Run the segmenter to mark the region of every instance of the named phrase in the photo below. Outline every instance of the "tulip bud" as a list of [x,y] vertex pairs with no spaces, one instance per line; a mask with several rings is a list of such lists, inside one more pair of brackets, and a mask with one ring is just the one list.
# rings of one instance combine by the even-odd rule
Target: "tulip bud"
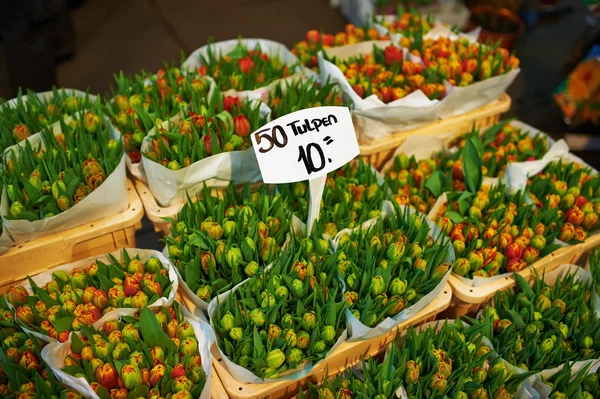
[[22,286],[10,286],[8,293],[8,298],[9,302],[16,306],[22,305],[26,303],[28,294],[27,290]]
[[372,297],[374,297],[384,292],[385,288],[385,282],[382,276],[373,276],[371,279],[370,288],[370,292]]
[[16,201],[11,204],[9,211],[10,216],[15,219],[17,219],[20,217],[21,213],[25,211],[25,209],[22,204],[18,201]]
[[310,335],[307,331],[303,330],[299,330],[296,335],[297,340],[297,344],[296,346],[300,349],[305,349],[309,347],[310,343]]
[[269,368],[273,369],[277,369],[285,362],[286,358],[285,354],[279,349],[272,349],[267,355],[265,360]]
[[285,355],[285,360],[287,364],[293,365],[298,364],[304,357],[303,351],[297,348],[290,348],[288,351],[286,357]]

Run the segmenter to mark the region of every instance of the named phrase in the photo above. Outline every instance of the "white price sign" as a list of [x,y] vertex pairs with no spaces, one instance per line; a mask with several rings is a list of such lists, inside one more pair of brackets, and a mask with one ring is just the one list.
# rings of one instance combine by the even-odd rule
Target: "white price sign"
[[273,184],[286,183],[315,179],[341,167],[359,154],[359,148],[354,129],[350,112],[347,107],[326,106],[301,110],[281,117],[269,123],[251,135],[254,149],[264,182]]

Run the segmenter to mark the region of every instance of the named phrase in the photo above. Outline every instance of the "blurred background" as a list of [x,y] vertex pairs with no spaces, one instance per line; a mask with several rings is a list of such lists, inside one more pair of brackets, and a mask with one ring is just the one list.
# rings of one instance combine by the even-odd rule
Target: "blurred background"
[[[396,13],[396,2],[388,0],[237,0],[220,1],[199,0],[1,0],[3,5],[0,17],[1,52],[0,71],[0,97],[13,98],[19,85],[38,90],[47,90],[54,84],[104,94],[109,93],[114,73],[122,70],[129,75],[141,70],[156,71],[164,61],[179,61],[182,53],[187,55],[205,43],[210,36],[218,41],[239,36],[269,38],[290,46],[301,40],[309,29],[320,29],[328,34],[342,31],[346,23],[364,24],[368,11]],[[563,116],[552,100],[552,93],[598,41],[600,25],[592,10],[594,0],[468,0],[464,2],[448,0],[419,0],[408,2],[408,6],[421,8],[464,29],[479,25],[508,37],[521,62],[521,72],[509,90],[512,100],[511,114],[553,135],[560,135],[570,130],[585,133],[596,130],[597,126],[581,123],[565,125]],[[587,145],[595,148],[593,139]]]
[[[88,90],[92,93],[109,94],[114,74],[122,69],[127,75],[142,70],[155,72],[166,61],[178,61],[213,38],[217,41],[243,36],[273,39],[290,47],[304,38],[308,30],[317,29],[327,33],[341,32],[347,23],[363,25],[371,12],[396,14],[397,2],[387,0],[113,0],[0,0],[2,5],[0,16],[0,97],[7,99],[14,97],[19,85],[38,91],[48,90],[53,85]],[[468,0],[464,2],[449,0],[419,0],[401,4],[433,13],[440,19],[466,31],[482,25],[484,35],[510,46],[521,60],[521,72],[508,91],[512,99],[512,106],[508,116],[514,116],[558,138],[566,137],[572,150],[596,167],[600,166],[596,151],[600,151],[600,141],[595,134],[600,133],[600,128],[589,119],[565,116],[552,95],[574,68],[585,58],[600,56],[597,46],[600,36],[597,1],[573,0]],[[159,246],[150,225],[138,233],[147,236],[151,243],[140,237],[140,243],[150,247]],[[600,80],[595,87],[587,86],[587,95],[600,97]]]

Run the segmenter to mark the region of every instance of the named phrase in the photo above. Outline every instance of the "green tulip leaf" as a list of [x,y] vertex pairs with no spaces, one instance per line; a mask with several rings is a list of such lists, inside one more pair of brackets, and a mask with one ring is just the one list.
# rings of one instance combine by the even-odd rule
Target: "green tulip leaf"
[[153,312],[146,307],[141,311],[140,320],[140,332],[142,333],[144,341],[149,347],[159,346],[165,348],[167,353],[177,353],[177,348],[175,344],[161,328]]
[[462,157],[463,173],[466,186],[469,192],[475,193],[480,189],[483,180],[482,165],[481,159],[479,153],[473,140],[469,139],[466,144]]

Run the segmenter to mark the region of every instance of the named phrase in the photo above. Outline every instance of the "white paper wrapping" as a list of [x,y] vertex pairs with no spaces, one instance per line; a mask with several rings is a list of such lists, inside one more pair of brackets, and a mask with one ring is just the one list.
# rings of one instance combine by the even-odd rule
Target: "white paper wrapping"
[[[240,43],[252,51],[259,44],[262,51],[268,54],[270,58],[279,57],[284,64],[291,68],[294,73],[290,76],[284,79],[279,79],[272,82],[268,85],[257,89],[238,92],[238,94],[254,99],[267,102],[269,91],[276,85],[283,81],[291,81],[307,77],[312,78],[316,78],[316,74],[308,68],[301,66],[297,57],[288,50],[287,47],[280,43],[265,39],[232,39],[203,46],[194,51],[186,60],[181,67],[188,70],[193,70],[203,65],[200,56],[207,58],[209,46],[216,56],[225,55],[231,51]],[[230,94],[235,93],[234,89],[226,92],[226,94]]]
[[[313,364],[311,361],[306,361],[298,365],[297,369],[289,370],[281,374],[279,378],[263,380],[248,369],[236,364],[226,356],[219,346],[217,340],[217,348],[227,368],[233,377],[240,382],[257,384],[270,383],[281,381],[291,381],[300,379],[308,375],[315,366],[320,363],[332,354],[347,338],[347,330],[345,329],[330,350],[328,351],[323,360]],[[208,313],[211,325],[215,322],[214,314],[216,311],[219,303],[225,302],[230,294],[233,293],[249,280],[245,280],[230,290],[215,297],[210,303],[208,309]],[[216,338],[216,333],[214,327],[211,328]]]
[[[50,367],[59,380],[64,384],[78,391],[87,398],[100,399],[85,378],[72,376],[62,371],[65,357],[71,354],[71,339],[63,343],[54,342],[47,345],[42,349],[41,354],[42,358]],[[198,342],[198,354],[201,356],[202,368],[206,376],[206,382],[201,394],[198,399],[210,399],[211,395],[211,370],[212,356],[210,349],[214,342],[210,331],[205,323],[193,316],[182,306],[184,313],[184,319],[193,326],[195,335]],[[118,314],[116,310],[112,317],[104,321],[114,320],[129,314],[125,313]]]
[[[484,286],[493,282],[507,278],[512,279],[513,274],[512,272],[508,272],[489,277],[480,277],[476,276],[472,279],[454,274],[452,275],[459,280],[464,284],[470,287],[477,287]],[[438,213],[441,207],[447,203],[447,193],[443,193],[438,199],[430,211],[428,215],[429,219],[434,220],[438,218]],[[553,244],[558,244],[562,246],[567,246],[567,244],[555,238]],[[539,258],[537,261],[526,267],[528,268],[534,266],[537,262],[544,258]]]
[[[520,399],[539,399],[539,396],[533,387],[531,379],[527,379],[517,389],[516,397]],[[445,322],[452,324],[456,322],[455,320],[440,320],[423,324],[416,328],[415,331],[419,332],[432,327],[437,331],[442,328]],[[499,356],[495,351],[494,345],[492,343],[488,338],[484,337],[482,339],[482,344],[491,348],[493,353],[490,357],[490,361],[496,360]],[[525,371],[513,366],[502,358],[502,361],[506,368],[516,374],[523,374]],[[403,399],[408,399],[407,393],[402,385],[396,392],[397,397]],[[469,325],[463,321],[464,326]]]
[[[546,384],[541,378],[536,378],[533,387],[539,395],[539,399],[548,399],[553,391],[551,387]],[[583,362],[578,362],[572,365],[572,371],[571,376],[574,377],[578,374],[580,370],[584,368],[587,364],[594,361],[585,361]],[[554,375],[558,370],[556,371],[545,371],[538,374],[539,377],[543,377],[544,379],[548,379]],[[596,373],[600,367],[600,362],[598,362],[589,368],[588,374]]]
[[[160,164],[142,156],[141,167],[136,168],[135,173],[145,177],[143,181],[147,181],[150,190],[159,205],[164,207],[185,202],[188,195],[193,196],[205,186],[225,189],[230,182],[245,183],[253,183],[263,180],[253,147],[242,151],[225,152],[205,158],[179,170],[173,171]],[[155,129],[152,129],[144,139],[141,149],[142,153],[151,150],[151,140]],[[180,120],[181,115],[177,115],[169,120],[162,123],[161,128],[168,129],[172,125]],[[262,102],[260,108],[261,117],[266,117],[268,122],[270,115],[270,108]]]
[[[8,231],[16,246],[45,235],[57,233],[66,230],[119,213],[128,207],[128,197],[126,187],[126,174],[125,161],[126,155],[124,155],[115,169],[98,188],[88,195],[81,201],[66,211],[50,218],[39,220],[32,222],[25,220],[8,220],[5,216],[9,214],[8,197],[3,195],[3,200],[0,206],[0,213],[4,225],[4,229]],[[17,147],[24,145],[24,141],[7,149],[3,156],[18,156]],[[41,144],[42,148],[45,148],[41,135],[37,134],[28,139],[34,145]],[[111,126],[110,135],[112,139],[120,140],[120,134]],[[55,124],[54,133],[61,133],[60,124]],[[6,186],[3,191],[6,192]]]
[[[441,109],[441,102],[437,100],[431,100],[419,90],[412,93],[401,99],[384,104],[375,94],[363,99],[356,94],[340,69],[332,63],[324,59],[323,53],[319,51],[318,58],[322,81],[328,79],[339,84],[343,93],[354,105],[353,115],[356,122],[364,134],[373,139],[382,137],[392,132],[412,129],[437,119]],[[372,53],[374,46],[384,48],[393,43],[387,39],[386,41],[368,41],[355,44],[327,49],[326,53],[329,58],[335,56],[341,59],[345,59],[355,56]],[[405,50],[403,54],[406,59],[409,55]]]
[[528,178],[540,173],[550,163],[561,160],[566,163],[576,162],[593,170],[593,174],[597,173],[597,171],[578,157],[570,153],[567,143],[562,139],[553,144],[549,151],[545,154],[543,158],[539,160],[519,163],[513,163],[507,166],[505,173],[504,180],[511,191],[523,190],[527,184]]
[[[576,281],[588,282],[593,279],[591,273],[578,265],[570,264],[562,264],[557,268],[549,272],[540,275],[544,282],[550,286],[554,286],[558,280],[558,279],[567,274],[575,274]],[[589,363],[600,364],[600,359],[590,359],[586,360],[573,362],[572,367],[577,370],[582,368]],[[539,373],[535,376],[543,375],[546,379],[562,369],[564,364],[554,368],[543,370]],[[599,301],[597,293],[593,292],[592,297],[592,304]],[[527,371],[517,367],[513,366],[518,373],[523,373]],[[484,311],[480,311],[477,316],[477,318],[481,317]],[[596,307],[596,313],[598,310]]]
[[[349,309],[346,309],[346,315],[348,326],[349,341],[357,341],[375,338],[386,333],[398,325],[409,320],[414,317],[434,300],[443,290],[452,271],[452,266],[448,271],[437,286],[433,290],[411,306],[403,310],[395,316],[386,318],[374,328],[370,328],[365,325],[356,318]],[[429,235],[436,241],[442,233],[438,226],[433,223],[430,219],[424,216],[424,220],[428,225],[430,229]],[[449,251],[445,260],[451,267],[455,260],[454,248],[449,244]],[[409,207],[409,211],[411,215],[417,213],[414,208]],[[384,217],[394,212],[394,208],[392,207]],[[446,243],[450,240],[444,236],[442,243]],[[401,205],[400,208],[403,212],[407,207]],[[334,247],[337,248],[338,241],[335,241]]]
[[14,245],[14,241],[10,235],[8,231],[5,230],[4,229],[0,235],[0,254],[7,252],[10,247]]
[[477,82],[465,87],[453,86],[446,81],[444,83],[447,94],[442,101],[441,118],[446,118],[463,114],[482,106],[498,98],[512,83],[521,70],[518,68],[501,75],[496,76]]
[[[168,271],[168,277],[171,282],[171,291],[167,297],[162,297],[147,306],[152,310],[163,307],[170,306],[174,300],[178,287],[178,281],[175,267],[171,263],[161,252],[154,250],[131,248],[125,250],[132,259],[139,255],[141,261],[145,263],[149,259],[153,257],[158,258],[162,265],[162,267]],[[31,278],[35,284],[41,287],[52,280],[52,274],[57,271],[63,271],[70,273],[73,269],[77,268],[85,270],[90,264],[98,260],[106,264],[113,263],[109,256],[110,255],[114,256],[118,261],[123,261],[123,248],[108,254],[91,257],[67,264],[56,267],[32,277]],[[121,315],[132,315],[142,310],[137,308],[119,308],[104,315],[93,325],[96,329],[100,328],[105,322]],[[57,342],[54,338],[34,331],[16,320],[26,332],[44,342]],[[23,286],[27,290],[29,295],[34,295],[29,281],[24,281]]]

